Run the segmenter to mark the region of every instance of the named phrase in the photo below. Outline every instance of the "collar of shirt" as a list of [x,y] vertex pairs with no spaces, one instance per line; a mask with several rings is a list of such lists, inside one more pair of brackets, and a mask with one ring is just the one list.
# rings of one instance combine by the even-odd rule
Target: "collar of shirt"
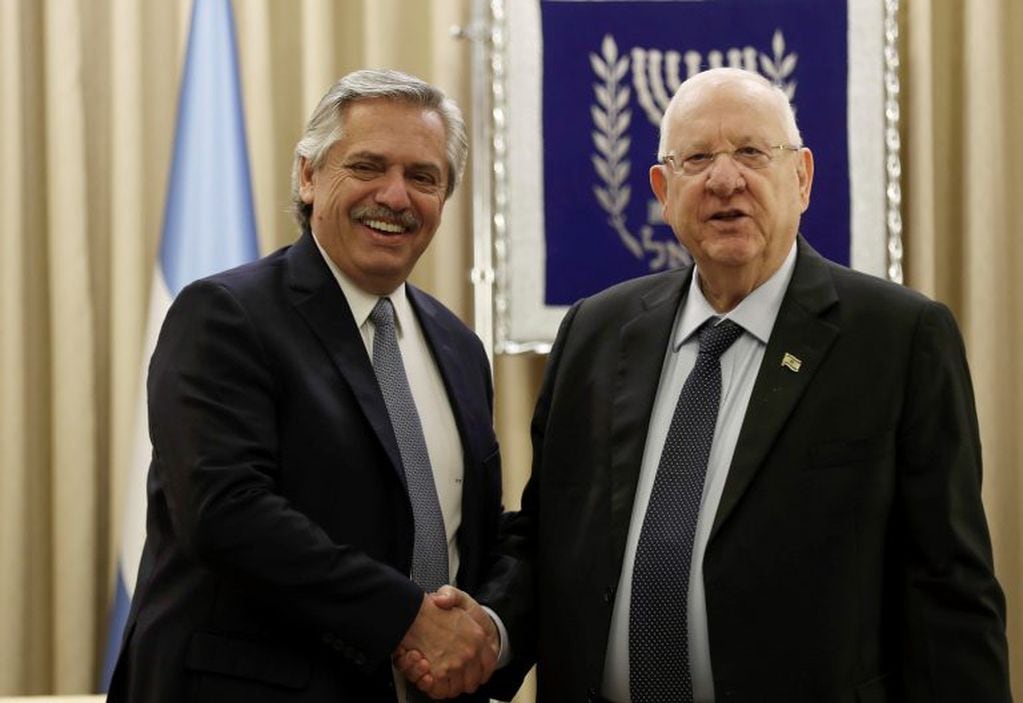
[[705,298],[698,283],[699,269],[695,268],[680,318],[676,327],[672,350],[676,353],[709,318],[718,317],[731,320],[766,345],[794,270],[797,248],[794,241],[782,264],[769,279],[755,289],[732,310],[722,316],[718,314]]
[[395,310],[396,331],[398,336],[402,337],[403,321],[408,319],[412,312],[406,294],[404,282],[386,296],[380,296],[369,293],[358,287],[334,262],[320,244],[313,231],[313,237],[317,247],[343,292],[348,303],[358,328],[363,328],[378,300],[382,297],[389,297]]

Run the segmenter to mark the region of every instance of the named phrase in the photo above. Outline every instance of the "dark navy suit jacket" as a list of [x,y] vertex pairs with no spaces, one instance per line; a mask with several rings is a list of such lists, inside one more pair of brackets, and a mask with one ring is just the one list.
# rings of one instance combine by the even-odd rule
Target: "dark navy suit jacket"
[[[261,260],[196,282],[180,292],[167,317],[148,373],[149,415],[153,454],[148,481],[147,538],[122,651],[112,683],[109,701],[170,702],[203,701],[322,701],[326,703],[395,701],[389,657],[418,612],[423,593],[408,577],[413,543],[412,509],[402,481],[399,450],[369,357],[342,292],[307,231],[296,243]],[[442,376],[461,439],[465,458],[458,585],[471,592],[489,569],[500,512],[500,462],[492,422],[492,389],[489,365],[479,339],[435,299],[408,284],[407,292]]]

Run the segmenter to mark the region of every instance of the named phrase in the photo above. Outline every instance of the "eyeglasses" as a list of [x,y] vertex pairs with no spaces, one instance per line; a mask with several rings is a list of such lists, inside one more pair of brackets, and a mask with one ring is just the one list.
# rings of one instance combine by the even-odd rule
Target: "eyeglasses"
[[658,162],[667,166],[676,174],[697,175],[707,170],[720,154],[726,154],[738,165],[751,169],[758,170],[766,168],[775,158],[774,152],[796,152],[803,148],[799,145],[781,144],[767,147],[745,146],[732,150],[726,150],[715,152],[695,152],[681,156],[671,153],[666,154]]

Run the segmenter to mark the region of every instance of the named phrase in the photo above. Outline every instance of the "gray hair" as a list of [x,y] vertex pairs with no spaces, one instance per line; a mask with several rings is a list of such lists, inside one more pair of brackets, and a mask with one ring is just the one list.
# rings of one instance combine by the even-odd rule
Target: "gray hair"
[[313,206],[302,201],[299,191],[303,158],[314,170],[321,166],[331,148],[342,138],[344,131],[344,112],[349,105],[360,100],[381,99],[396,101],[433,110],[441,117],[446,133],[446,152],[449,175],[445,197],[450,197],[462,175],[468,152],[467,132],[461,112],[455,102],[439,89],[412,75],[392,70],[360,70],[348,74],[336,82],[327,92],[314,110],[295,149],[291,179],[292,213],[302,229],[308,228]]
[[704,71],[693,75],[681,84],[671,100],[661,119],[659,134],[658,161],[668,153],[666,138],[669,115],[687,91],[704,83],[717,84],[742,80],[747,80],[766,88],[770,91],[782,116],[785,136],[792,144],[802,146],[802,140],[793,108],[785,91],[777,84],[773,83],[759,73],[739,68],[723,67]]

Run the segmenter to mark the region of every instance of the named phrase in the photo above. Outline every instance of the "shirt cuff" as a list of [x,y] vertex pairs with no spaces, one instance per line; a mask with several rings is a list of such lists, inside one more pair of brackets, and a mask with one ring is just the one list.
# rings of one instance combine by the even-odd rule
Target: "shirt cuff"
[[494,623],[498,631],[499,637],[499,652],[497,664],[497,668],[501,668],[508,664],[511,659],[511,648],[506,629],[500,617],[490,608],[484,605],[479,606],[485,611]]

